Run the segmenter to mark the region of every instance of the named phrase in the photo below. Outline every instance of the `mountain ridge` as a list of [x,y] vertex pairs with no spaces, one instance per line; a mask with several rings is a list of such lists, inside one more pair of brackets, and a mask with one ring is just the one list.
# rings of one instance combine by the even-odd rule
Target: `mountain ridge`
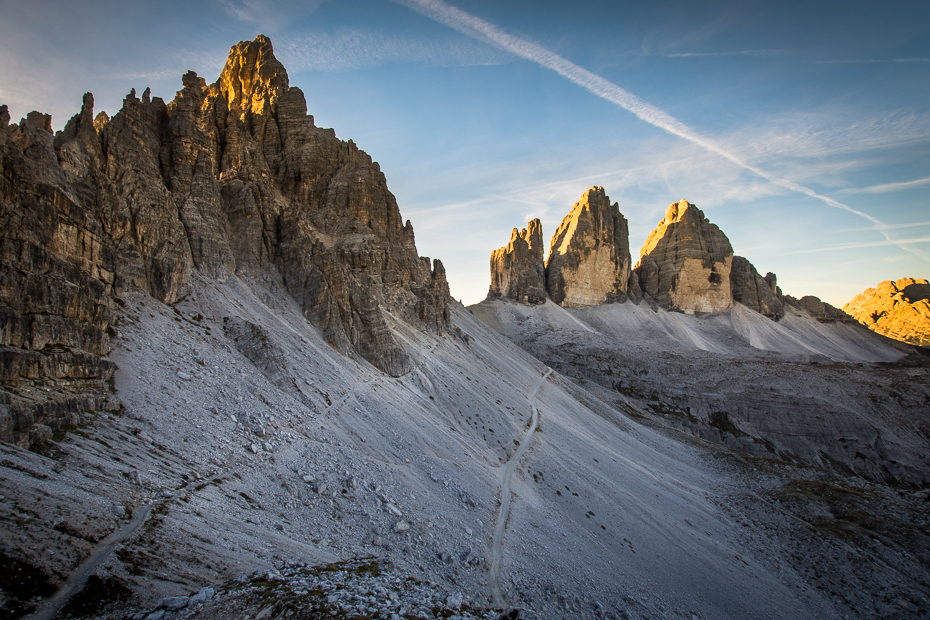
[[[920,617],[929,600],[930,532],[926,511],[927,368],[900,359],[914,349],[836,320],[818,301],[801,299],[817,316],[791,306],[777,323],[738,304],[724,313],[687,315],[644,302],[575,307],[496,300],[470,311],[450,298],[441,262],[422,258],[376,163],[353,143],[315,126],[299,90],[291,88],[266,36],[234,45],[220,78],[213,84],[189,72],[173,102],[133,91],[113,119],[93,114],[93,96],[56,137],[48,116],[35,112],[15,126],[0,106],[0,283],[0,502],[0,615],[11,617],[175,618],[268,617],[312,618],[315,614],[508,617],[573,618],[769,618]],[[513,282],[540,282],[536,226],[528,226],[497,261]],[[593,202],[608,207],[602,233],[621,226],[602,190]],[[522,240],[531,259],[511,261]],[[802,401],[803,423],[786,417]],[[595,236],[620,247],[616,234]],[[883,406],[859,411],[866,400]]]
[[[411,222],[404,222],[379,166],[352,142],[339,141],[332,130],[316,128],[300,90],[289,86],[286,70],[275,58],[270,40],[261,36],[233,47],[221,75],[213,85],[188,71],[174,100],[168,103],[146,91],[140,100],[133,89],[114,118],[93,114],[93,95],[85,94],[81,110],[53,137],[49,117],[35,112],[13,126],[4,106],[0,134],[4,217],[20,225],[4,229],[5,263],[23,275],[19,281],[8,278],[0,296],[5,319],[3,384],[20,392],[8,398],[18,413],[0,416],[0,436],[28,445],[73,422],[76,409],[102,406],[57,392],[27,394],[23,384],[38,380],[57,390],[64,382],[81,380],[106,401],[113,368],[105,359],[113,326],[113,299],[127,289],[140,287],[169,305],[189,294],[188,281],[193,270],[222,281],[233,274],[254,275],[276,269],[310,321],[325,331],[327,341],[342,353],[358,355],[389,374],[400,375],[412,369],[412,358],[388,327],[380,308],[438,332],[450,329],[448,306],[451,299],[442,263],[418,256]],[[62,351],[44,353],[57,345]]]
[[[663,218],[644,241],[637,264],[630,269],[628,224],[617,203],[611,204],[602,186],[591,186],[575,204],[552,236],[548,257],[515,249],[519,236],[526,245],[527,228],[520,235],[515,228],[509,245],[493,252],[491,260],[491,285],[487,299],[503,298],[540,305],[548,298],[559,305],[583,307],[631,301],[680,312],[710,314],[727,311],[737,302],[775,321],[784,316],[786,304],[801,309],[823,322],[856,322],[851,316],[814,296],[798,298],[784,295],[777,283],[777,275],[769,272],[763,277],[746,258],[736,255],[726,235],[706,218],[701,210],[686,200],[670,204]],[[529,273],[535,293],[524,295],[526,276],[514,277],[511,273]],[[542,238],[541,224],[537,218],[528,224],[533,236]],[[540,273],[545,274],[545,293],[540,292]]]

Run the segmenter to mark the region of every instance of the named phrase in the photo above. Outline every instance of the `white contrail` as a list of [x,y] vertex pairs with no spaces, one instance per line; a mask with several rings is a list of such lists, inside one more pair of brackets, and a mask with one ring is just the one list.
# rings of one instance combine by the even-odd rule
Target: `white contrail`
[[507,33],[490,23],[439,0],[393,0],[393,1],[470,37],[484,41],[555,72],[592,93],[632,113],[644,121],[673,135],[680,137],[716,154],[780,187],[815,198],[832,207],[850,212],[867,220],[876,225],[883,236],[893,244],[930,262],[930,254],[914,247],[898,243],[883,229],[885,223],[872,216],[787,179],[783,179],[746,162],[707,137],[703,136],[664,111],[611,82],[579,66],[538,44]]
[[889,183],[861,188],[853,188],[844,190],[840,193],[852,194],[857,193],[887,193],[896,192],[923,186],[930,185],[930,177],[926,177],[910,181]]

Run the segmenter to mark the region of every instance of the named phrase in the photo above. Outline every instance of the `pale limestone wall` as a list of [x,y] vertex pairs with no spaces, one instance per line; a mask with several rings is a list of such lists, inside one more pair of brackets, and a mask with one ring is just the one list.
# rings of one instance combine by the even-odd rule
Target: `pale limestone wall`
[[[673,308],[687,312],[717,313],[730,309],[733,304],[729,276],[732,264],[732,256],[728,256],[722,263],[717,263],[712,267],[705,267],[703,261],[693,258],[684,259],[673,288],[669,293]],[[721,279],[718,283],[711,282],[718,277]]]
[[630,273],[630,263],[628,222],[620,212],[617,202],[612,205],[602,186],[592,186],[582,196],[562,222],[553,237],[550,246],[550,253],[546,266],[546,285],[549,296],[553,301],[564,306],[584,306],[597,305],[625,299]]
[[563,306],[587,306],[603,304],[616,289],[617,265],[613,258],[611,248],[602,246],[588,249],[585,258],[576,268],[563,267],[562,274],[565,281]]
[[733,251],[728,239],[718,227],[707,220],[701,210],[685,200],[669,205],[664,218],[644,243],[635,271],[640,294],[648,295],[660,306],[666,309],[690,312],[722,312],[732,307],[733,301],[730,280],[733,257]]

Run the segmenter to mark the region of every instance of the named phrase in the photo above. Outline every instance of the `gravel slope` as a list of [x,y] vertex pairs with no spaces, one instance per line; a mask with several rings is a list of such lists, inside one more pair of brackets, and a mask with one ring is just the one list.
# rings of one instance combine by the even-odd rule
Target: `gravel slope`
[[[547,367],[458,306],[452,316],[464,337],[424,335],[395,320],[390,326],[415,355],[418,368],[397,380],[329,348],[284,293],[278,278],[194,282],[191,295],[169,308],[144,295],[125,296],[113,356],[119,367],[115,385],[124,407],[120,413],[98,413],[43,454],[23,453],[5,446],[0,481],[0,536],[8,557],[52,574],[47,585],[54,589],[113,531],[145,506],[153,508],[136,533],[117,546],[65,610],[65,615],[126,617],[153,611],[162,597],[188,595],[241,577],[370,556],[391,564],[385,580],[410,577],[429,585],[431,597],[480,609],[492,605],[488,573],[503,470],[531,422],[533,403],[538,408],[539,426],[512,479],[512,502],[502,541],[500,583],[503,600],[533,618],[814,618],[869,617],[878,611],[899,617],[917,617],[928,608],[927,557],[910,552],[891,534],[863,547],[824,527],[805,537],[819,504],[791,485],[829,478],[833,487],[870,498],[869,514],[891,533],[907,525],[908,547],[926,540],[927,525],[918,518],[924,500],[815,470],[751,460],[679,432],[597,384],[580,385],[554,372],[531,397]],[[864,556],[881,558],[881,568],[857,577]],[[602,335],[610,325],[580,315],[576,317]],[[4,588],[7,608],[31,606]],[[716,346],[704,333],[690,331],[686,338]],[[678,334],[689,326],[668,323],[658,329]],[[189,607],[165,616],[195,613]],[[777,499],[758,502],[764,491]]]

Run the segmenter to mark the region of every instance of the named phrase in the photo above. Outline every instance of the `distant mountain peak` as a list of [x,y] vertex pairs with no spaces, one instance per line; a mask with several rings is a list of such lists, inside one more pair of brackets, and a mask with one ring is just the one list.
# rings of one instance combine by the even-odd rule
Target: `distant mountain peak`
[[492,279],[488,297],[495,298],[503,297],[526,303],[537,304],[546,303],[546,286],[544,260],[544,251],[541,222],[538,218],[530,221],[522,231],[513,228],[510,241],[506,246],[492,252],[491,261],[491,269]]
[[869,288],[855,297],[843,307],[844,311],[872,330],[891,338],[919,346],[930,346],[930,284],[927,279],[902,278],[895,281],[884,281],[874,288]]
[[546,267],[547,290],[551,299],[557,304],[585,306],[625,300],[630,271],[629,232],[627,219],[620,213],[618,203],[612,203],[602,186],[591,186],[581,196],[553,235]]
[[720,312],[732,308],[733,298],[730,283],[730,274],[733,258],[733,249],[725,234],[707,219],[702,211],[685,199],[668,206],[664,217],[646,240],[640,253],[640,259],[635,269],[639,289],[664,308],[693,312]]

